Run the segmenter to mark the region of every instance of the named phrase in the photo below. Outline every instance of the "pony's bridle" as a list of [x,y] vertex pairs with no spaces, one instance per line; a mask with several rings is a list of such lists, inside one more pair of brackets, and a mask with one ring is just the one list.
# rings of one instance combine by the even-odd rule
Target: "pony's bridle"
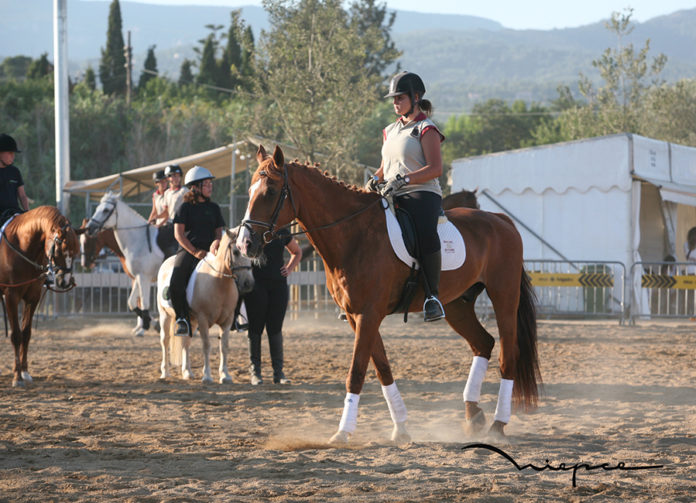
[[[95,219],[93,215],[87,223],[87,228],[89,229],[91,223],[96,224],[97,228],[95,233],[101,231],[106,223],[114,212],[117,212],[117,203],[110,200],[108,200],[101,203],[111,205],[104,217],[100,220]],[[116,219],[116,224],[118,221],[118,213]]]
[[[273,212],[270,223],[251,219],[245,219],[240,224],[245,227],[253,234],[254,232],[251,226],[255,225],[269,229],[263,234],[264,243],[268,243],[275,239],[279,231],[285,227],[289,227],[297,216],[297,212],[290,187],[288,182],[287,165],[283,165],[283,185],[281,189],[281,193]],[[290,223],[274,232],[279,215],[285,201],[288,197],[292,205],[294,216]],[[258,175],[268,177],[268,173],[263,169]]]

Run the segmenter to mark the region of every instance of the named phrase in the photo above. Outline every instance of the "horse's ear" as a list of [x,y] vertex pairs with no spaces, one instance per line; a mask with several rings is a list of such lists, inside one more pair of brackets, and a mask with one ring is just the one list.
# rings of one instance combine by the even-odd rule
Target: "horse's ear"
[[478,192],[479,188],[478,186],[473,190],[473,194],[476,195]]
[[258,163],[261,164],[268,156],[265,149],[264,149],[263,145],[260,144],[257,151],[256,158]]
[[282,168],[284,165],[284,155],[281,149],[277,144],[276,146],[273,155],[274,164],[275,164],[277,168]]

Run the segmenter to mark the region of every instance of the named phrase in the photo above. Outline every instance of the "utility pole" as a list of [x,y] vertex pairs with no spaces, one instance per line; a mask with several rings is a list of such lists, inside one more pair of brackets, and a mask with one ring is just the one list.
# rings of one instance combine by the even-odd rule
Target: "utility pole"
[[69,208],[69,195],[63,193],[63,187],[70,179],[70,149],[69,116],[68,71],[67,16],[67,0],[54,0],[53,34],[54,38],[54,97],[55,119],[55,162],[56,184],[56,205],[63,214],[67,215]]
[[130,29],[127,33],[127,43],[124,48],[126,75],[126,102],[129,106],[131,102],[132,82],[132,55],[131,38],[131,34]]

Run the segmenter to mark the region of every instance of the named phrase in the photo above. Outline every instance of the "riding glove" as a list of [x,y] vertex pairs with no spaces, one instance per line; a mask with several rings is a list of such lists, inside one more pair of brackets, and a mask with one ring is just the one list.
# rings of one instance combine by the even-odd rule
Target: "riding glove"
[[379,178],[376,176],[372,176],[367,182],[365,186],[366,190],[374,192],[379,192]]
[[381,189],[381,195],[384,196],[397,191],[408,184],[410,180],[408,177],[403,177],[398,173],[397,176],[387,181],[386,185]]

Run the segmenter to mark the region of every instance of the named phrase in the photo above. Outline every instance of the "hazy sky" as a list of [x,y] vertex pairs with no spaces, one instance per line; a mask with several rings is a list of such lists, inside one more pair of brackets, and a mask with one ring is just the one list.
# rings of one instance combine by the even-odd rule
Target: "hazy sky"
[[[439,13],[448,13],[472,15],[491,19],[499,22],[507,28],[520,29],[548,29],[580,26],[609,18],[612,11],[622,11],[629,6],[634,9],[633,20],[639,22],[658,16],[672,13],[678,10],[696,8],[696,0],[585,0],[572,2],[564,0],[432,0],[387,0],[388,8],[395,9]],[[237,7],[245,5],[260,5],[262,0],[120,0],[124,1],[137,1],[141,3],[191,5],[201,4]]]

